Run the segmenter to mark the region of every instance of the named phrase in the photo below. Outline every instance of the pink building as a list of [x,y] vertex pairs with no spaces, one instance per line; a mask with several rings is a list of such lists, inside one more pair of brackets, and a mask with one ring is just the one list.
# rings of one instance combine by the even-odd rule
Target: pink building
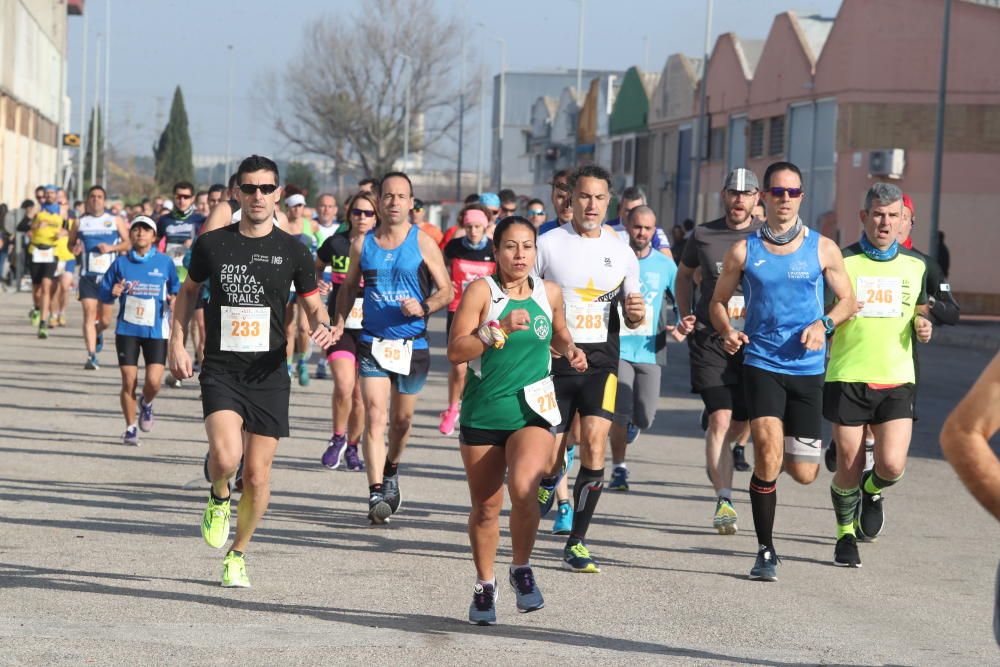
[[[928,249],[937,91],[944,3],[937,0],[844,0],[836,18],[800,17],[789,11],[777,16],[763,45],[729,34],[719,36],[709,62],[707,95],[710,135],[701,173],[696,219],[700,222],[720,215],[719,188],[728,168],[746,165],[761,175],[768,164],[781,158],[802,167],[806,194],[802,209],[803,220],[846,245],[860,234],[858,214],[865,189],[876,180],[891,180],[912,196],[918,211],[914,239],[917,248]],[[994,250],[1000,246],[1000,227],[991,221],[1000,205],[1000,72],[993,65],[1000,60],[1000,10],[995,3],[954,2],[952,14],[940,222],[951,256],[950,281],[966,313],[1000,313],[1000,272]],[[655,188],[685,182],[684,162],[660,151],[654,158],[649,181]],[[657,197],[661,227],[679,223],[677,200],[665,194]],[[672,117],[675,127],[695,120],[698,104],[697,90],[688,119]],[[653,115],[649,131],[658,132]]]

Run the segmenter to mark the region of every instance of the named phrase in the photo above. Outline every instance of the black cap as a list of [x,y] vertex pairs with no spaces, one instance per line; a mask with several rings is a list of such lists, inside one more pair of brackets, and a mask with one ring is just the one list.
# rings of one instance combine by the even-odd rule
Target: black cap
[[420,199],[415,197],[413,207],[415,209],[423,209],[424,207],[424,202]]

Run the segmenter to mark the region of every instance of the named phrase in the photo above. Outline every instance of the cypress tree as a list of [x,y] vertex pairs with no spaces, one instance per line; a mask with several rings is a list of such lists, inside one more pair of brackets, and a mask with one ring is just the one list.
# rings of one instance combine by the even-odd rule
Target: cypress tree
[[162,187],[169,188],[175,183],[184,180],[194,182],[195,174],[192,157],[192,149],[188,126],[188,120],[180,87],[176,87],[172,102],[168,122],[154,148],[156,183]]
[[[103,139],[104,131],[103,122],[104,118],[99,106],[92,107],[90,118],[86,127],[85,134],[84,180],[85,188],[97,183],[99,177],[103,172],[103,167],[105,156],[103,148]],[[97,161],[97,175],[91,174],[92,158],[96,139]],[[97,115],[95,133],[95,112]]]

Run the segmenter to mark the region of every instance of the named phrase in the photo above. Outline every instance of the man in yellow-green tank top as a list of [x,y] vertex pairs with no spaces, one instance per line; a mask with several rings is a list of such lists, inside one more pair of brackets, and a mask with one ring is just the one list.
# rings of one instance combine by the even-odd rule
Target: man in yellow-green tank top
[[[865,196],[865,206],[860,215],[864,230],[858,242],[843,249],[845,267],[856,294],[859,310],[854,318],[838,327],[833,336],[824,392],[824,417],[832,423],[837,449],[837,467],[831,487],[831,496],[837,520],[837,539],[833,564],[844,567],[861,567],[857,539],[875,539],[884,527],[883,491],[902,479],[911,437],[914,413],[915,371],[912,349],[914,334],[921,343],[931,340],[932,325],[927,316],[925,284],[926,263],[922,257],[896,241],[902,218],[902,192],[894,184],[874,183]],[[862,474],[865,458],[862,446],[864,425],[870,423],[875,436],[874,469]]]

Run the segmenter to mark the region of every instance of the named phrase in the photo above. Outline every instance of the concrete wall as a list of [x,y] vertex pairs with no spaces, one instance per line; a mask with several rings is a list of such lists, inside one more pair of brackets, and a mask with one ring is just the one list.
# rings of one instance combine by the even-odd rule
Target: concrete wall
[[66,34],[66,5],[54,0],[0,0],[0,200],[13,207],[32,194],[36,185],[55,181],[57,176],[57,153],[59,110],[63,102],[61,85]]

